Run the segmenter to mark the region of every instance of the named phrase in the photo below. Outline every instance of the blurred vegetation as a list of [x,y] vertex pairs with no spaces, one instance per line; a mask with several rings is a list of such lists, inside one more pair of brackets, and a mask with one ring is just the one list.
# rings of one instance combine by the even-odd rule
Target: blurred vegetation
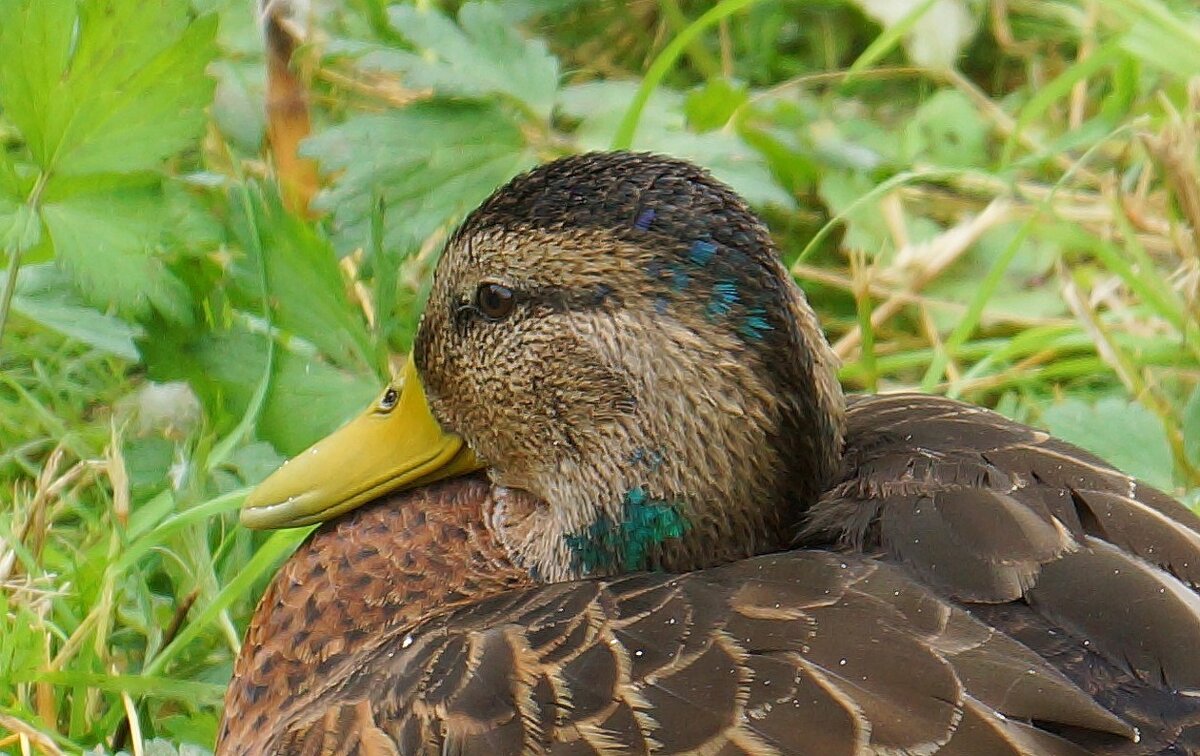
[[266,69],[258,12],[249,0],[0,0],[0,552],[0,751],[198,753],[212,747],[224,687],[256,596],[303,532],[260,534],[238,529],[234,512],[248,486],[368,401],[408,344],[435,258],[452,223],[514,173],[566,152],[624,146],[693,158],[733,185],[768,219],[784,257],[822,315],[850,390],[922,389],[964,398],[1049,429],[1194,505],[1200,502],[1200,114],[1200,16],[1191,0],[772,0],[385,4],[383,0],[302,3],[287,27],[302,37],[292,65],[309,94],[314,135],[301,146],[322,180],[311,214],[288,212],[266,152]]

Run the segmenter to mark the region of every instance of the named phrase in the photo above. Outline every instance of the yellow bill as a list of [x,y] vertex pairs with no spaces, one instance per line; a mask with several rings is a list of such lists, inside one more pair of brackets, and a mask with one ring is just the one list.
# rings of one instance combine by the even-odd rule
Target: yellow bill
[[483,466],[458,435],[445,432],[434,418],[411,356],[403,370],[402,385],[389,387],[376,405],[284,464],[257,487],[245,500],[240,516],[243,526],[261,529],[301,526],[328,520],[389,492],[422,486],[435,481],[476,470]]

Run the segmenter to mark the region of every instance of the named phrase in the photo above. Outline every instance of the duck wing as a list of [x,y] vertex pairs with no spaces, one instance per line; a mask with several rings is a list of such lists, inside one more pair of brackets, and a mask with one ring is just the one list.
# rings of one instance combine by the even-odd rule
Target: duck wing
[[428,620],[411,632],[380,633],[339,664],[339,671],[316,682],[306,696],[278,707],[276,718],[217,752],[345,753],[568,754],[692,753],[751,754],[1087,754],[1061,734],[1086,733],[1097,742],[1131,744],[1135,732],[1029,649],[948,602],[897,567],[869,558],[822,551],[793,551],[683,575],[643,574],[509,591]]
[[1200,599],[1200,518],[1168,496],[1120,472],[1085,451],[986,410],[939,397],[901,394],[853,398],[848,406],[845,460],[841,478],[812,511],[801,541],[835,544],[849,551],[879,554],[995,627],[1018,638],[1053,663],[1104,704],[1168,746],[1200,751]]

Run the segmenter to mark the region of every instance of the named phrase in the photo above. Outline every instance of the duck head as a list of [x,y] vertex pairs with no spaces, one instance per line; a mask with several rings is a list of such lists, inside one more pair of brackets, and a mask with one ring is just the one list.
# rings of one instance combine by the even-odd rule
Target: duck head
[[836,363],[809,305],[779,260],[764,226],[732,190],[690,163],[646,154],[603,153],[564,158],[514,179],[469,215],[445,247],[404,375],[363,415],[281,468],[249,497],[241,519],[250,527],[277,527],[323,521],[387,493],[485,467],[494,487],[482,515],[513,561],[537,579],[552,581],[644,569],[690,570],[781,548],[834,473],[842,441],[843,398],[835,377]]

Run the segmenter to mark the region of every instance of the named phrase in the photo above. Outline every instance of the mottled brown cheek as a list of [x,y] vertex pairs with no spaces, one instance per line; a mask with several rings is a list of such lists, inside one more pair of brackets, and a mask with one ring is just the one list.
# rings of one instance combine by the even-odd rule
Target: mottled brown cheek
[[564,323],[549,318],[522,328],[478,334],[473,348],[467,343],[458,343],[444,365],[427,377],[427,389],[437,415],[448,427],[464,436],[494,467],[514,469],[558,461],[565,455],[582,455],[592,448],[605,429],[618,415],[632,413],[638,403],[624,374],[602,362],[598,355]]

